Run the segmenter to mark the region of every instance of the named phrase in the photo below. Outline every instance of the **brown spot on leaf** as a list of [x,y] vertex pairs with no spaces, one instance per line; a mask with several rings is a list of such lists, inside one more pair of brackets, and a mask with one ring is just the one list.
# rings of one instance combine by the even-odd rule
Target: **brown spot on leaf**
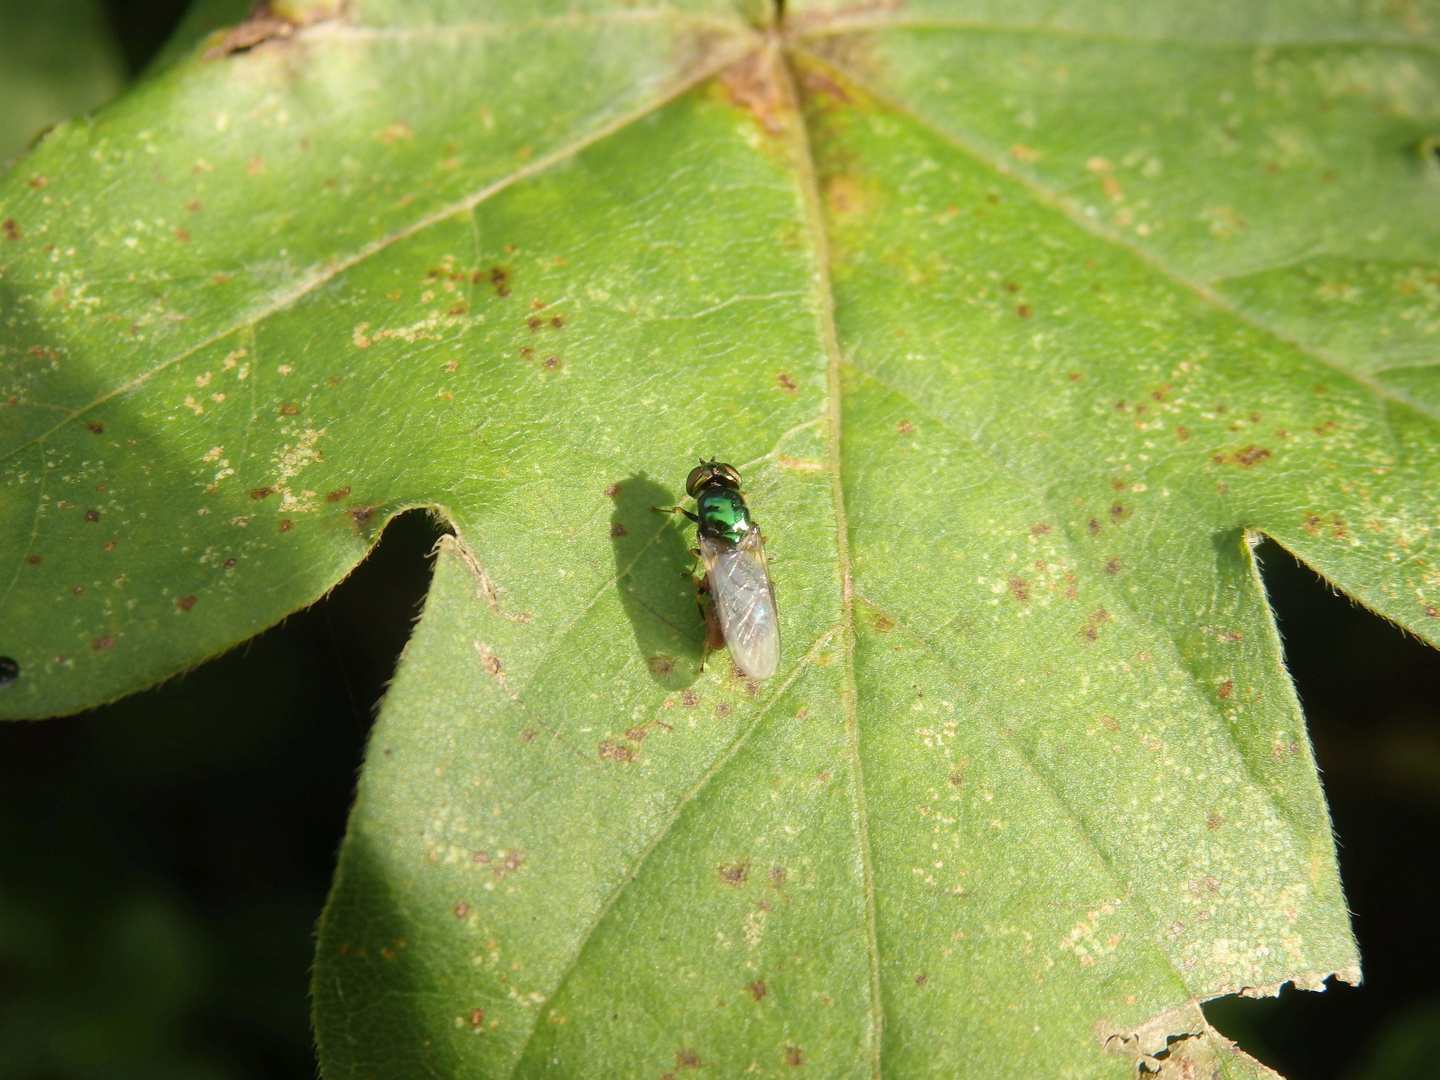
[[1025,580],[1017,577],[1009,578],[1008,584],[1010,591],[1021,604],[1028,604],[1030,597],[1030,584]]
[[784,1050],[784,1062],[787,1066],[796,1067],[802,1066],[804,1063],[803,1051],[801,1047],[794,1045],[787,1045]]
[[681,704],[685,707],[695,707],[698,703],[698,697],[694,691],[689,689],[684,689],[681,694]]
[[1222,699],[1230,699],[1233,695],[1235,683],[1233,679],[1225,679],[1218,684],[1216,692],[1218,697]]
[[467,915],[469,911],[469,905],[467,901],[462,899],[455,904],[452,910],[455,917],[459,919],[464,919]]
[[667,677],[671,675],[676,663],[675,659],[664,655],[658,655],[647,659],[647,666],[652,673],[662,677]]
[[237,560],[234,558],[227,558],[221,566],[225,569],[231,569],[235,567]]
[[701,1062],[698,1054],[694,1049],[685,1048],[678,1052],[676,1056],[676,1066],[682,1068],[700,1068]]
[[1092,536],[1098,536],[1102,529],[1101,523],[1096,519],[1092,518],[1087,523],[1087,528]]
[[1256,446],[1252,444],[1234,452],[1230,456],[1230,461],[1239,466],[1249,468],[1272,456],[1272,451],[1266,448]]
[[516,872],[526,864],[526,856],[524,852],[513,848],[505,857],[502,863],[494,869],[494,873],[497,878],[502,878],[508,874]]
[[922,972],[915,977],[915,983],[917,986],[921,986],[928,982],[928,975]]
[[1015,313],[1022,318],[1028,318],[1032,313],[1032,308],[1026,304],[1018,304],[1015,309]]
[[99,435],[104,433],[104,426],[102,422],[98,421],[90,421],[85,426],[94,434]]
[[781,115],[784,99],[768,52],[756,49],[724,70],[719,77],[720,86],[732,104],[747,111],[770,135],[779,135],[784,129]]
[[788,870],[783,866],[773,866],[768,873],[768,879],[771,887],[777,890],[783,889],[786,883],[788,876]]
[[1435,618],[1440,619],[1440,607],[1433,605],[1427,605],[1425,609],[1425,615],[1430,618]]
[[902,420],[896,424],[896,432],[901,435],[907,435],[913,432],[914,428],[911,422],[907,420]]
[[1100,718],[1100,722],[1103,727],[1112,732],[1117,732],[1121,729],[1119,723],[1112,717],[1107,715]]
[[261,487],[250,491],[249,496],[252,500],[262,500],[273,494],[273,489],[268,487]]
[[471,1028],[477,1030],[481,1028],[484,1022],[485,1016],[485,1012],[483,1008],[477,1007],[472,1009],[469,1015],[468,1021]]
[[948,779],[950,784],[953,786],[962,786],[964,782],[964,776],[962,772],[957,771],[950,774]]
[[1117,557],[1113,557],[1106,562],[1104,569],[1107,574],[1117,574],[1122,568],[1122,560]]
[[727,864],[719,864],[716,869],[722,881],[726,884],[737,888],[747,882],[751,863],[748,858]]
[[757,980],[745,987],[747,991],[757,1003],[767,995],[768,989],[763,981]]
[[93,509],[91,509],[86,511],[84,516],[86,521],[92,523],[97,523],[100,519],[100,511]]
[[778,385],[791,394],[796,394],[798,388],[796,382],[786,372],[780,372],[777,377],[777,381]]
[[111,647],[114,643],[113,637],[107,635],[99,638],[91,643],[92,650],[97,651],[102,651]]
[[357,507],[351,509],[349,512],[357,527],[363,527],[367,524],[374,513],[375,507]]
[[18,241],[24,234],[18,223],[13,218],[8,218],[0,223],[0,228],[4,231],[6,238],[12,241]]
[[536,737],[536,733],[534,729],[526,728],[521,731],[519,736],[522,741],[528,743],[533,741]]
[[627,745],[609,740],[599,742],[598,755],[601,760],[611,760],[621,763],[628,763],[635,760],[639,756],[633,748]]
[[287,416],[293,416],[298,414],[299,408],[295,402],[291,401],[287,401],[279,408],[279,414]]
[[883,614],[877,614],[874,621],[874,626],[877,631],[883,633],[887,633],[892,629],[894,624],[890,618]]
[[289,38],[297,29],[336,16],[340,3],[316,3],[307,8],[304,15],[298,20],[273,11],[270,0],[263,0],[252,9],[244,21],[228,30],[216,45],[203,54],[205,60],[217,60],[252,49],[269,41]]
[[1083,641],[1092,642],[1098,639],[1100,627],[1111,619],[1104,607],[1095,610],[1089,617],[1078,632]]
[[1220,813],[1212,811],[1206,818],[1206,825],[1209,830],[1213,831],[1219,829],[1223,823]]
[[35,554],[31,554],[26,557],[26,562],[31,565],[38,565],[42,562],[42,557]]
[[332,503],[337,502],[348,496],[351,492],[351,487],[347,486],[330,492],[325,496],[325,500]]
[[188,595],[178,598],[175,602],[176,606],[185,612],[189,612],[194,606],[197,599],[195,595]]
[[808,91],[826,96],[840,102],[849,103],[852,99],[849,93],[838,83],[828,75],[821,71],[813,69],[806,69],[802,77],[802,85]]
[[562,362],[558,356],[547,356],[543,362],[542,366],[548,370],[554,370],[561,366]]
[[289,532],[293,526],[291,519],[283,519],[278,524],[278,531],[282,533]]

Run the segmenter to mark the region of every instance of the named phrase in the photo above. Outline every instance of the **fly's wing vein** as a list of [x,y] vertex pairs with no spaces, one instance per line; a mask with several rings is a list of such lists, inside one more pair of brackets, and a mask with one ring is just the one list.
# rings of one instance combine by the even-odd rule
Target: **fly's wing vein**
[[751,530],[734,549],[701,536],[699,544],[719,618],[732,658],[745,674],[758,678],[769,677],[778,666],[779,654],[778,622],[773,589],[766,568],[762,542],[757,530]]

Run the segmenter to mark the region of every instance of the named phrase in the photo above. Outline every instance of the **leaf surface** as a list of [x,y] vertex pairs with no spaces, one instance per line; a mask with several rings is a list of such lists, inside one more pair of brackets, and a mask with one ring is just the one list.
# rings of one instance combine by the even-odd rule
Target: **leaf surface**
[[[377,722],[317,951],[315,1013],[326,1075],[777,1074],[1119,1077],[1148,1068],[1266,1074],[1204,1025],[1199,999],[1359,975],[1318,778],[1249,541],[1270,534],[1360,601],[1435,643],[1440,584],[1425,555],[1437,503],[1437,386],[1427,367],[1440,299],[1434,278],[1440,69],[1422,16],[1278,3],[1234,6],[921,3],[840,10],[792,2],[782,27],[721,5],[454,3],[364,4],[248,45],[215,36],[88,125],[62,127],[0,185],[4,364],[0,626],[22,674],[0,697],[8,716],[70,712],[150,683],[241,640],[329,589],[400,510],[428,506],[451,522],[426,608]],[[684,523],[663,515],[696,454],[735,463],[768,541],[786,645],[779,674],[755,685],[703,652]]]

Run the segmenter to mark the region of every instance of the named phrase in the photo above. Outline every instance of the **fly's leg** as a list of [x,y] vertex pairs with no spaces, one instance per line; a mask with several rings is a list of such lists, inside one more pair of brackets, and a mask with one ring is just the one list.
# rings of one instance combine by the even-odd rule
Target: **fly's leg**
[[675,506],[670,508],[664,508],[651,505],[650,509],[655,512],[659,513],[672,515],[678,513],[682,514],[694,523],[698,524],[700,519],[697,515],[679,506]]
[[702,616],[706,632],[702,647],[701,671],[705,671],[709,653],[724,647],[725,641],[723,632],[716,614],[707,574],[702,576],[696,584],[696,602]]

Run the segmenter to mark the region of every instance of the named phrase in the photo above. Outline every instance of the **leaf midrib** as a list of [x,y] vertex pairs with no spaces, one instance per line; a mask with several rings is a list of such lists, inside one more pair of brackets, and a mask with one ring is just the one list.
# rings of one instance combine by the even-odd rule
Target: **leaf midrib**
[[835,319],[834,294],[829,277],[830,251],[814,157],[794,73],[777,37],[769,44],[769,62],[788,106],[787,129],[792,131],[801,192],[812,237],[822,339],[826,353],[827,395],[827,458],[835,516],[835,544],[842,591],[841,629],[845,654],[842,670],[842,705],[854,774],[855,820],[863,878],[871,998],[870,1035],[872,1076],[880,1080],[883,1062],[884,1016],[877,928],[873,862],[858,723],[855,660],[854,594],[849,547],[849,531],[841,473],[842,395],[841,379],[843,362]]

